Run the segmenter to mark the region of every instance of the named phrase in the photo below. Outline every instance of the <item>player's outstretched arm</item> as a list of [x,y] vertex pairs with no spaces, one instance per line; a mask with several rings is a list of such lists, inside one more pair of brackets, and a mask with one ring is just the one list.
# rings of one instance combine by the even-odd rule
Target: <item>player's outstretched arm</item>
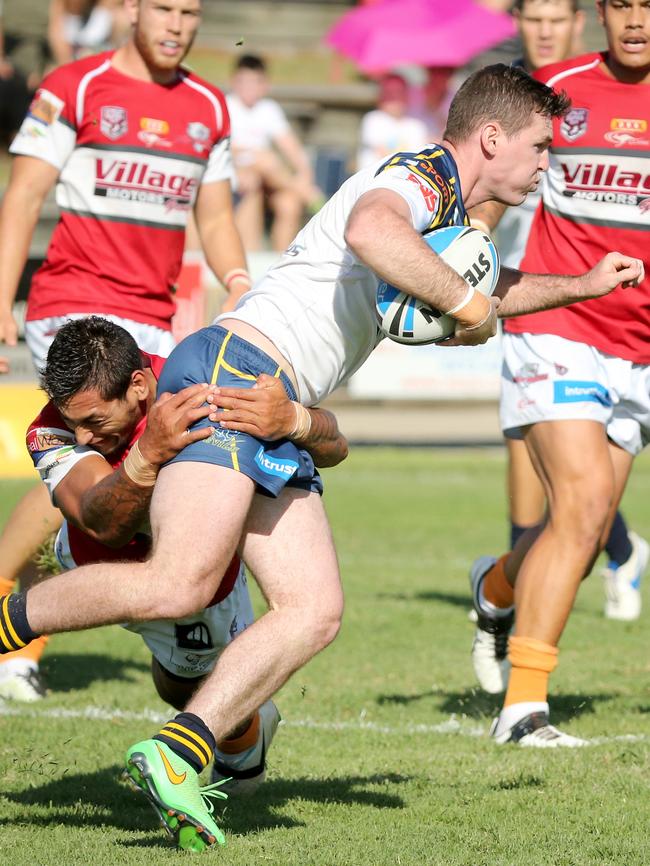
[[223,428],[247,433],[261,439],[272,441],[283,438],[290,439],[310,453],[316,466],[323,468],[336,465],[346,458],[348,453],[348,442],[339,430],[336,418],[329,410],[305,407],[289,399],[281,382],[276,378],[262,373],[258,378],[255,386],[249,389],[219,388],[207,398],[217,408],[227,412],[215,412],[208,417]]
[[17,338],[17,327],[12,310],[21,275],[26,262],[32,237],[44,200],[58,178],[58,169],[38,158],[18,155],[14,159],[9,183],[3,199],[0,215],[0,341],[15,346]]
[[211,426],[188,432],[187,428],[211,411],[205,401],[211,386],[198,384],[185,389],[174,395],[164,394],[153,404],[148,413],[146,429],[118,469],[113,469],[101,455],[88,457],[78,462],[57,486],[55,491],[56,503],[66,518],[92,537],[109,547],[121,547],[127,543],[148,519],[148,509],[153,489],[160,467],[190,443],[209,436],[212,432]]
[[640,284],[644,278],[644,266],[641,260],[616,252],[610,252],[587,273],[577,276],[529,274],[503,267],[495,295],[502,299],[497,312],[500,317],[510,317],[568,305],[577,302],[606,295],[620,285],[624,287],[634,287]]

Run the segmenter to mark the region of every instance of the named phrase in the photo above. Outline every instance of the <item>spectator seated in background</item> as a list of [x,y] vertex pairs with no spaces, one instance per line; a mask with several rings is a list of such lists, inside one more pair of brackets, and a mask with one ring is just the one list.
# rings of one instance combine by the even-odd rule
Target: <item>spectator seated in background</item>
[[267,97],[269,81],[265,62],[257,56],[243,55],[237,60],[231,83],[232,92],[226,97],[231,120],[233,158],[237,176],[238,204],[236,210],[236,222],[245,247],[249,251],[260,250],[262,243],[265,205],[272,210],[271,243],[273,250],[282,251],[289,245],[299,230],[305,207],[314,208],[322,203],[323,194],[315,184],[311,164],[302,144],[292,130],[284,112],[277,102]]
[[24,0],[20,3],[0,1],[0,147],[8,146],[21,124],[35,90],[39,84],[46,64],[49,60],[47,43],[43,36],[45,29],[46,15],[39,0]]
[[121,11],[122,3],[118,0],[50,0],[49,8],[48,41],[55,63],[59,65],[106,50],[122,41],[121,37],[127,37],[127,26]]
[[407,115],[409,95],[407,82],[400,75],[390,74],[381,79],[377,108],[367,113],[362,119],[360,133],[360,146],[357,158],[357,169],[362,169],[397,151],[418,149],[426,144],[429,139],[427,127],[422,120]]

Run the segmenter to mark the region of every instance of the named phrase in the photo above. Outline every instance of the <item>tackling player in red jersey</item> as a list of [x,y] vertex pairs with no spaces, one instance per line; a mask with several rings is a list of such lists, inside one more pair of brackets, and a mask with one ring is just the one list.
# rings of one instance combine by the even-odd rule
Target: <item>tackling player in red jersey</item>
[[[637,289],[618,288],[609,296],[514,319],[505,324],[502,428],[522,433],[550,503],[547,521],[538,537],[523,536],[511,555],[496,561],[482,556],[471,569],[475,603],[485,631],[497,630],[515,600],[516,623],[508,654],[512,665],[504,707],[491,732],[496,741],[548,747],[581,745],[584,741],[556,730],[549,722],[548,677],[557,664],[558,645],[582,577],[588,573],[607,535],[634,459],[650,438],[650,280],[647,273]],[[568,91],[573,108],[554,124],[549,171],[522,265],[526,269],[548,269],[567,274],[578,273],[613,244],[645,260],[650,219],[646,204],[650,191],[650,11],[646,0],[604,0],[596,5],[607,35],[608,49],[548,67],[534,74],[541,81]],[[638,607],[637,573],[609,585],[613,603],[627,606],[633,619]]]
[[[164,360],[141,352],[126,330],[105,319],[94,316],[67,323],[60,329],[49,351],[41,383],[51,399],[27,429],[27,448],[48,493],[66,517],[55,543],[55,554],[64,570],[99,561],[141,561],[149,555],[151,540],[148,525],[149,503],[159,468],[187,445],[216,435],[219,425],[190,431],[189,427],[214,411],[205,398],[217,389],[198,383],[174,395],[162,394],[156,401],[156,388]],[[159,696],[181,711],[203,677],[213,668],[222,650],[254,621],[243,565],[235,554],[220,585],[215,575],[215,593],[207,607],[184,618],[133,623],[125,627],[140,634],[152,653],[152,674]],[[264,778],[264,753],[275,733],[280,716],[271,699],[217,746],[212,780],[231,779],[221,790],[250,793]],[[291,433],[295,422],[295,411],[278,379],[261,378],[249,404],[249,419],[268,435]],[[310,410],[317,422],[308,444],[315,462],[339,462],[347,455],[347,443],[340,434],[334,417],[324,410]]]
[[[192,209],[209,266],[229,290],[228,307],[250,286],[243,248],[234,222],[231,191],[230,124],[224,98],[218,89],[180,66],[197,33],[201,17],[201,0],[126,0],[125,6],[132,25],[132,36],[120,49],[64,65],[44,78],[11,149],[15,157],[0,216],[0,343],[15,344],[18,330],[11,310],[36,223],[45,198],[56,183],[60,215],[43,264],[34,277],[29,291],[25,331],[35,367],[41,370],[52,338],[64,321],[93,313],[107,316],[129,330],[142,350],[166,357],[174,346],[171,330],[174,284],[180,271],[187,218]],[[27,562],[52,529],[60,525],[60,513],[51,507],[39,486],[19,503],[0,537],[0,591],[9,590]],[[32,701],[43,693],[36,672],[37,650],[31,647],[17,675],[0,665],[0,695]]]

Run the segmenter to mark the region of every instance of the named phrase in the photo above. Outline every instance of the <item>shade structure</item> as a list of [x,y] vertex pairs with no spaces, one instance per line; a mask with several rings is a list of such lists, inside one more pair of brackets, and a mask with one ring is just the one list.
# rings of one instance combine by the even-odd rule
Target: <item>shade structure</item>
[[345,13],[326,35],[326,42],[339,52],[354,61],[363,72],[380,73],[403,64],[458,67],[465,64],[478,54],[515,34],[516,28],[510,15],[492,11],[471,0],[383,0],[369,5],[356,8]]

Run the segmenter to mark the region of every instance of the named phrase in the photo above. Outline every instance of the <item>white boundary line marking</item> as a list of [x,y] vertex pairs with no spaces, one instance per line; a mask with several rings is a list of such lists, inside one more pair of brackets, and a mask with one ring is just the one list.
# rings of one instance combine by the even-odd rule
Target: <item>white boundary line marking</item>
[[[366,731],[384,735],[402,737],[406,735],[456,735],[467,738],[487,737],[487,729],[478,723],[459,719],[453,715],[446,721],[436,724],[411,724],[397,727],[365,720],[365,710],[356,721],[320,721],[308,718],[283,720],[282,725],[291,728],[300,728],[330,731]],[[163,724],[168,721],[173,711],[165,712],[149,709],[136,712],[125,710],[95,706],[88,706],[75,709],[56,707],[39,709],[0,700],[0,717],[73,720],[78,719],[93,721],[144,721]],[[588,741],[589,745],[598,745],[619,742],[647,742],[650,736],[645,734],[627,734],[608,737],[593,738]]]

